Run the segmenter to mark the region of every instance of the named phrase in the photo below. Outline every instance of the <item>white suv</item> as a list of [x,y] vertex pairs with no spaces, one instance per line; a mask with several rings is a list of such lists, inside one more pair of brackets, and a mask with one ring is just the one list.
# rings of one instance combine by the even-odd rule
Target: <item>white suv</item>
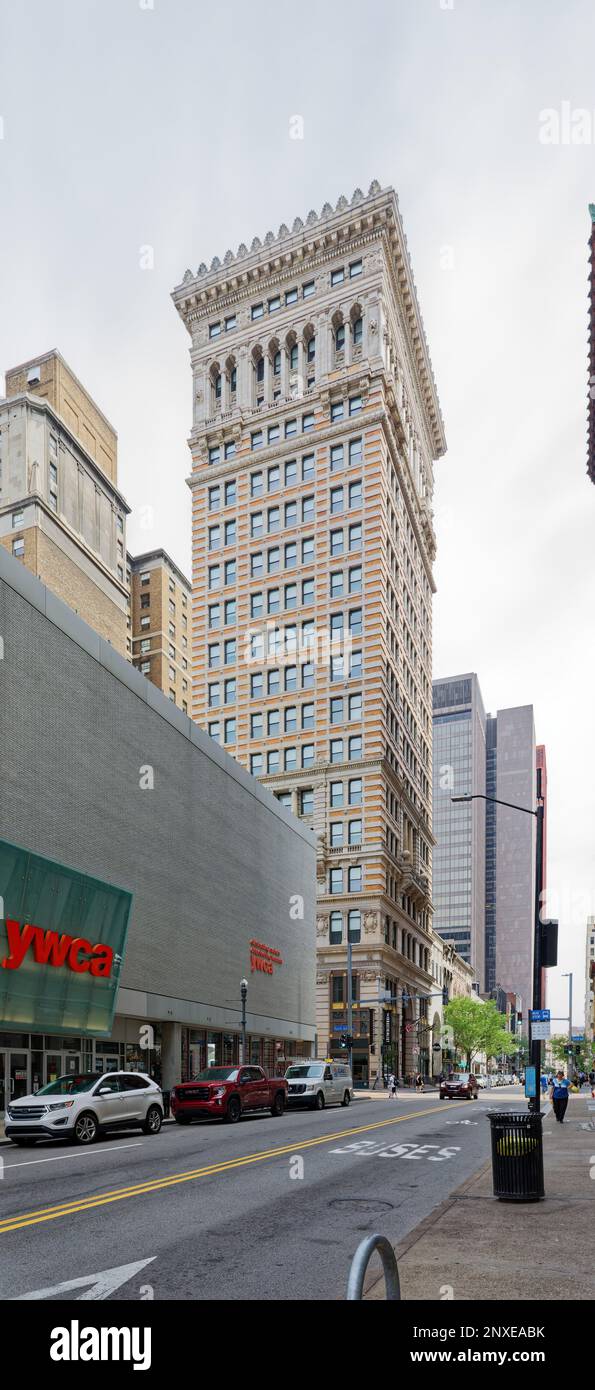
[[92,1144],[100,1131],[140,1127],[145,1134],[159,1134],[163,1118],[163,1097],[160,1087],[146,1075],[134,1072],[111,1072],[103,1074],[98,1072],[61,1076],[33,1094],[10,1102],[5,1115],[5,1133],[16,1145],[32,1145],[39,1139],[64,1138],[82,1145]]

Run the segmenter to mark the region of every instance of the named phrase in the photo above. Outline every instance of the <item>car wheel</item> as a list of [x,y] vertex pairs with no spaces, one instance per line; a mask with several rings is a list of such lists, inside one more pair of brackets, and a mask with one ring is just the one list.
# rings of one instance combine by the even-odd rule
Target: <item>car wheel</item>
[[236,1123],[239,1121],[241,1114],[241,1104],[239,1098],[236,1096],[232,1096],[228,1103],[225,1120],[230,1123]]
[[142,1126],[142,1132],[145,1134],[158,1134],[162,1126],[162,1113],[160,1107],[156,1105],[151,1105],[148,1111],[145,1121]]
[[94,1142],[98,1133],[98,1125],[94,1115],[90,1112],[84,1112],[78,1116],[74,1126],[74,1138],[76,1143],[82,1145],[88,1145]]
[[10,1136],[11,1142],[20,1147],[29,1147],[33,1145],[37,1142],[36,1138],[24,1137],[16,1137]]
[[283,1115],[285,1107],[284,1102],[284,1096],[282,1092],[280,1092],[275,1095],[271,1109],[271,1115],[274,1117],[279,1117]]
[[348,1107],[351,1102],[351,1097],[349,1091],[345,1091],[342,1102],[341,1103],[343,1107]]
[[314,1108],[319,1111],[323,1110],[325,1106],[325,1100],[323,1092],[318,1092],[314,1104]]

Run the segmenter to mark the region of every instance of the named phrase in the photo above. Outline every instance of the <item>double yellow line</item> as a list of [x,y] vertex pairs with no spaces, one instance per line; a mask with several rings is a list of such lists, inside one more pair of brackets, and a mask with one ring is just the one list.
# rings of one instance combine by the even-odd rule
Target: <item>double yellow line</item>
[[6,1233],[117,1202],[159,1191],[187,1182],[240,1168],[275,1157],[300,1153],[304,1150],[343,1139],[369,1131],[419,1118],[438,1111],[445,1107],[433,1106],[420,1111],[412,1112],[380,1121],[301,1141],[297,1136],[294,1143],[190,1170],[92,1196],[69,1200],[60,1204],[0,1220],[0,1235]]

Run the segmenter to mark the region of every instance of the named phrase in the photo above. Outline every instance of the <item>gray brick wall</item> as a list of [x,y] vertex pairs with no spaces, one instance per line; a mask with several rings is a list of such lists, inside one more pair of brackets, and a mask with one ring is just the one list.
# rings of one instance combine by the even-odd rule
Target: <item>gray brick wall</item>
[[[135,896],[121,985],[132,990],[226,1008],[238,997],[240,976],[249,978],[249,1010],[254,1028],[259,1018],[294,1024],[294,1036],[311,1035],[315,1014],[315,859],[313,838],[256,782],[10,556],[0,553],[0,636],[4,644],[0,668],[0,754],[1,760],[0,837],[131,890]],[[272,977],[250,972],[249,941],[253,936],[280,950],[284,963]],[[304,920],[290,917],[290,896],[304,898]],[[154,790],[140,790],[141,767],[154,769]]]

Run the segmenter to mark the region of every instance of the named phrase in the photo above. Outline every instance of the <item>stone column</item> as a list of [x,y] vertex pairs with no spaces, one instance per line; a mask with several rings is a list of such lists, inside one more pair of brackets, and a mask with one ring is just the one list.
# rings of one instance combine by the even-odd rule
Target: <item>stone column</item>
[[344,319],[345,335],[344,358],[344,366],[349,367],[352,362],[352,324],[348,307],[342,306]]
[[271,398],[271,363],[269,351],[267,349],[264,354],[264,402],[266,405],[270,404]]
[[239,351],[238,358],[237,393],[237,403],[240,407],[249,408],[252,404],[250,388],[250,364],[247,346],[242,346]]
[[162,1035],[161,1057],[162,1067],[162,1090],[169,1090],[181,1079],[182,1061],[182,1024],[175,1022],[164,1022],[161,1029]]
[[229,378],[224,363],[221,366],[221,410],[223,414],[229,410],[229,397],[230,393],[229,382]]
[[289,388],[288,378],[289,378],[288,355],[286,347],[283,343],[280,348],[281,354],[281,392],[282,398],[286,398],[288,396]]
[[303,396],[305,387],[305,348],[303,338],[300,333],[298,340],[298,394]]

